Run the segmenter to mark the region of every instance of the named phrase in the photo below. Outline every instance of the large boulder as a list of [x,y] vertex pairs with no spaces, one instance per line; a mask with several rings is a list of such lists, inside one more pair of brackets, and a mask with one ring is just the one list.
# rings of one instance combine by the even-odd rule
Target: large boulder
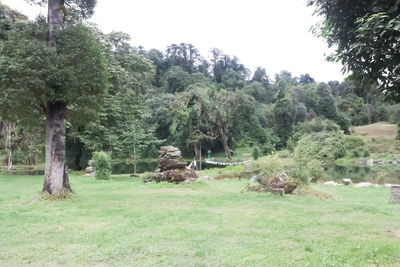
[[286,172],[281,172],[273,179],[269,185],[270,191],[272,192],[276,192],[280,191],[284,193],[285,194],[289,194],[293,192],[298,186],[299,185],[299,181],[298,180],[288,176]]
[[181,157],[181,152],[178,148],[171,146],[163,146],[160,151],[160,155],[158,158],[158,163],[156,169],[154,173],[154,179],[158,182],[164,181],[169,182],[173,182],[178,183],[186,181],[194,181],[197,177],[196,173],[191,169],[187,168],[187,164],[185,160]]

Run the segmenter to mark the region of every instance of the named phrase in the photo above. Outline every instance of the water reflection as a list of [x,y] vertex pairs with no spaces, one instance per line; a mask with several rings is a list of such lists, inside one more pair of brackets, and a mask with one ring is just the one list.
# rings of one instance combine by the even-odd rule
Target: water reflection
[[[348,166],[336,166],[328,168],[324,173],[323,181],[332,180],[340,182],[344,178],[350,178],[354,183],[365,182],[378,183],[377,179],[379,172],[382,172],[382,170],[377,169],[368,167]],[[400,183],[400,171],[384,171],[386,173],[383,183]]]

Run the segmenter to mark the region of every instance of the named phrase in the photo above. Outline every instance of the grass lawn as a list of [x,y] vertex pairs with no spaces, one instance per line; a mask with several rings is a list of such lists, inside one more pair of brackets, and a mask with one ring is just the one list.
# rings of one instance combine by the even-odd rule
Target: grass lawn
[[246,266],[344,266],[400,266],[400,210],[398,206],[389,203],[390,191],[385,188],[365,188],[313,186],[314,189],[332,194],[334,199],[321,199],[304,196],[279,196],[243,191],[248,181],[235,179],[200,181],[193,184],[144,184],[139,180],[124,176],[115,176],[109,181],[98,181],[71,174],[71,182],[76,194],[73,198],[62,201],[42,200],[39,195],[42,184],[42,176],[10,176],[0,175],[0,266],[18,266],[22,265],[45,266],[63,265],[74,266],[124,266],[128,265],[145,266]]

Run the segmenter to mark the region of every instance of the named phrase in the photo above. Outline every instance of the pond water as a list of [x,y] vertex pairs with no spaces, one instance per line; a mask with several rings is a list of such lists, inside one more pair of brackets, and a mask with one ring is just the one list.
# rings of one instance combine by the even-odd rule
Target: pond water
[[[333,180],[339,182],[341,182],[343,178],[350,178],[355,183],[364,182],[379,183],[377,177],[382,170],[375,168],[351,166],[333,166],[324,171],[322,181],[328,181]],[[113,162],[112,167],[112,174],[129,174],[133,173],[133,165],[123,162]],[[137,173],[149,172],[153,172],[157,165],[157,161],[141,161],[137,163]],[[384,183],[400,184],[400,171],[393,170],[391,171],[385,171]],[[14,168],[12,175],[44,175],[44,171],[42,170]],[[216,168],[223,168],[223,166],[210,165],[204,162],[202,165],[203,169]],[[0,170],[0,174],[5,172],[4,170]]]
[[[378,179],[379,172],[384,172],[376,168],[365,167],[349,166],[335,166],[329,168],[324,172],[323,179],[324,181],[333,180],[339,182],[341,182],[343,178],[350,178],[354,184],[355,183],[364,182],[379,183]],[[400,184],[400,171],[392,170],[390,171],[383,171],[387,174],[384,177],[383,183]]]
[[[112,173],[115,174],[129,174],[133,173],[133,164],[129,164],[125,162],[114,162],[112,166]],[[157,165],[157,161],[146,161],[144,162],[138,162],[136,167],[137,169],[137,173],[150,172],[154,172],[154,169],[155,171]],[[221,166],[213,165],[202,162],[202,167],[203,169],[216,168],[220,168],[224,166]],[[186,163],[190,164],[190,161]]]

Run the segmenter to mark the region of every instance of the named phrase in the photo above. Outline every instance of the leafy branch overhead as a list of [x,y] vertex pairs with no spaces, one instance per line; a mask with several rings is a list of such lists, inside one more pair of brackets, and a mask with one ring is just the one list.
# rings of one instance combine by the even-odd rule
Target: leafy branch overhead
[[316,35],[325,38],[329,46],[335,48],[335,53],[327,57],[329,61],[341,61],[343,64],[343,72],[352,72],[360,78],[366,84],[373,82],[378,82],[382,91],[387,98],[400,101],[400,0],[377,0],[373,1],[359,0],[352,1],[342,0],[329,1],[325,0],[314,0],[309,2],[310,5],[315,7],[315,14],[323,17],[323,21],[319,24],[314,26],[313,31]]

